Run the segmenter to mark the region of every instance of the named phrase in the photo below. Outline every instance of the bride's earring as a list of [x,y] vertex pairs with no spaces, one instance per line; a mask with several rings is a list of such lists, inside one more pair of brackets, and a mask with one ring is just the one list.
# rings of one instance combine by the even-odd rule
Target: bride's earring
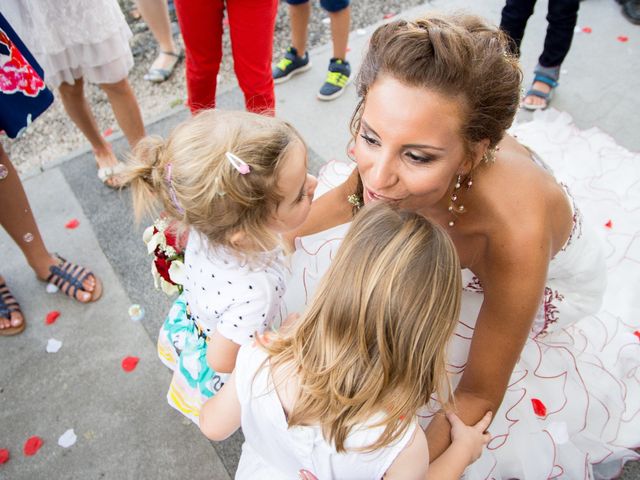
[[453,216],[453,219],[449,221],[448,225],[451,227],[455,226],[455,220],[456,214],[461,214],[466,212],[465,206],[463,204],[459,204],[455,203],[459,200],[460,189],[464,180],[466,184],[468,190],[473,184],[473,182],[470,173],[465,179],[459,174],[456,179],[453,191],[450,197],[450,200],[448,210]]

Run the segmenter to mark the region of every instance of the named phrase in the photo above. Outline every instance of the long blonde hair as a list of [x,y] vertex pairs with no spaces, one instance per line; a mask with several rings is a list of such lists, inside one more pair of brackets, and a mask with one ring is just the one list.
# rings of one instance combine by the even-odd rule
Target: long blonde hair
[[[304,142],[292,126],[282,120],[246,112],[207,110],[199,113],[176,127],[165,141],[161,137],[149,136],[139,142],[123,176],[125,181],[131,186],[135,216],[138,220],[145,214],[157,215],[159,206],[165,214],[179,221],[181,226],[193,228],[205,236],[211,245],[218,245],[238,250],[232,239],[234,233],[241,232],[246,240],[243,244],[255,246],[256,252],[272,248],[277,241],[267,225],[282,198],[277,188],[279,168],[290,146],[296,141]],[[241,175],[228,160],[225,152],[232,152],[252,168],[249,174]]]
[[384,418],[376,425],[385,427],[377,442],[363,449],[372,451],[390,444],[407,430],[418,408],[428,403],[435,392],[445,404],[450,392],[445,370],[445,349],[459,315],[461,288],[460,264],[452,242],[443,230],[416,213],[401,211],[386,203],[377,202],[363,208],[357,215],[310,305],[291,334],[276,338],[264,346],[269,353],[272,370],[292,365],[299,380],[299,391],[288,420],[289,426],[320,424],[326,439],[334,444],[338,452],[345,450],[345,440],[353,427],[371,420],[372,416],[382,413]]

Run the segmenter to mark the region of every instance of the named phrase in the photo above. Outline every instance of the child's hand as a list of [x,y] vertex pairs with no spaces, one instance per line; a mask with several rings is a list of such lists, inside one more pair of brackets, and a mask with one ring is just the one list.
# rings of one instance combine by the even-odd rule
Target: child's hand
[[479,422],[472,426],[468,426],[460,420],[458,416],[451,412],[446,413],[447,418],[451,425],[451,430],[452,446],[460,449],[461,453],[466,452],[469,457],[469,464],[473,463],[481,455],[483,447],[490,441],[491,437],[490,433],[486,431],[492,419],[492,412],[488,411],[485,415]]

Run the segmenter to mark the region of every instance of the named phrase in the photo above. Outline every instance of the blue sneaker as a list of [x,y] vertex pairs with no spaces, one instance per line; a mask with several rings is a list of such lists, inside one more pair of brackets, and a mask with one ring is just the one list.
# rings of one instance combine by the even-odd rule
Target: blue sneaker
[[349,62],[336,58],[331,58],[328,71],[325,82],[320,89],[317,95],[318,99],[326,101],[334,99],[338,97],[343,93],[346,86],[350,80],[351,68]]
[[308,70],[311,68],[311,63],[307,51],[303,57],[298,56],[298,52],[294,47],[290,47],[286,52],[284,56],[273,69],[272,72],[273,79],[275,84],[283,83],[288,80],[293,76]]

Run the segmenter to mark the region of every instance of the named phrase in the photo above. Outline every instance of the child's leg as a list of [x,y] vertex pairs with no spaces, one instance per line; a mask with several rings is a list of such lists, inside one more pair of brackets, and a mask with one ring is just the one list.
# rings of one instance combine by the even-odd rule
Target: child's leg
[[108,83],[100,84],[101,89],[106,93],[118,124],[126,137],[131,148],[135,147],[138,142],[145,134],[144,126],[141,113],[136,98],[127,78],[115,83]]
[[84,85],[83,78],[78,78],[73,85],[63,82],[59,88],[60,97],[67,113],[76,126],[80,129],[91,145],[99,168],[116,166],[118,161],[111,148],[110,144],[103,138],[89,105],[84,95]]
[[348,0],[321,0],[321,4],[328,12],[330,17],[333,48],[333,57],[339,59],[346,60],[350,22],[350,8]]
[[519,55],[519,51],[521,43],[525,30],[528,19],[533,13],[536,0],[506,0],[505,6],[503,7],[501,19],[500,28],[507,33],[514,43],[516,48],[515,54]]
[[274,29],[277,10],[277,0],[231,0],[227,4],[230,28],[231,43],[234,60],[234,68],[241,88],[245,96],[246,110],[254,112],[274,115],[275,110],[275,97],[271,66]]
[[297,51],[298,56],[304,57],[306,50],[306,46],[308,35],[308,27],[311,11],[310,1],[306,0],[301,2],[294,0],[288,0],[291,32],[291,44]]
[[217,77],[222,56],[222,24],[224,5],[223,0],[174,0],[186,51],[186,77],[190,111],[194,113],[201,109],[214,108],[216,95]]

